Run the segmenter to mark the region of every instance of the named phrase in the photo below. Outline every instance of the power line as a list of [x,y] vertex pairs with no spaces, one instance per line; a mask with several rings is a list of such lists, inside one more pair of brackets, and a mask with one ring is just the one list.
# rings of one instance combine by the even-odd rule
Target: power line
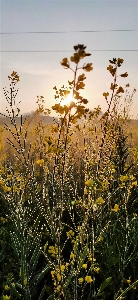
[[[71,52],[72,54],[73,50],[1,50],[0,52],[3,53],[64,53]],[[96,49],[92,49],[94,50],[88,50],[88,52],[138,52],[138,49],[113,49],[115,50],[107,49],[100,50]]]
[[119,29],[115,30],[86,30],[70,31],[26,31],[20,32],[22,31],[16,32],[0,32],[1,35],[9,35],[14,34],[12,35],[21,34],[54,34],[71,33],[94,33],[111,32],[133,32],[138,31],[138,29]]

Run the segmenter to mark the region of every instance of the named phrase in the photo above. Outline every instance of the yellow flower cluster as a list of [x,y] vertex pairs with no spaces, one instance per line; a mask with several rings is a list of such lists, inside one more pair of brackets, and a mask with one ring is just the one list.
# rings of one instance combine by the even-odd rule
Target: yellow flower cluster
[[70,259],[74,259],[74,254],[72,252],[70,255]]
[[68,238],[72,239],[73,235],[74,237],[74,233],[71,229],[69,232],[66,232]]
[[54,285],[56,289],[56,291],[60,291],[61,290],[61,286],[59,284],[65,275],[64,276],[65,269],[67,269],[69,265],[69,263],[64,264],[66,265],[61,265],[59,268],[58,264],[56,267],[55,265],[55,270],[52,270],[51,273],[52,278],[54,282]]
[[4,186],[4,192],[10,192],[11,190],[12,189],[8,186]]
[[10,300],[11,299],[10,296],[6,295],[3,295],[3,296],[2,300]]
[[[88,274],[85,278],[85,282],[90,283],[93,281],[90,275],[89,277]],[[84,278],[81,277],[79,278],[78,279],[79,284],[82,284],[84,282]]]
[[58,254],[58,250],[57,246],[53,247],[55,246],[49,246],[49,250],[47,251],[52,255],[50,256],[54,257]]
[[85,280],[87,283],[91,283],[93,281],[91,277],[92,276],[87,276],[86,275]]
[[9,221],[5,218],[3,217],[0,217],[0,221],[4,224],[5,223]]
[[79,284],[82,284],[84,280],[82,277],[80,278],[78,278]]
[[5,285],[4,288],[5,290],[9,290],[10,289],[8,285]]
[[97,273],[99,273],[100,269],[99,267],[94,267],[94,271]]
[[112,210],[112,211],[117,212],[120,210],[118,204],[115,204],[113,209]]
[[44,160],[42,159],[40,160],[38,160],[37,163],[40,167],[43,167],[44,165]]
[[87,264],[83,264],[82,267],[82,268],[86,269],[87,268]]

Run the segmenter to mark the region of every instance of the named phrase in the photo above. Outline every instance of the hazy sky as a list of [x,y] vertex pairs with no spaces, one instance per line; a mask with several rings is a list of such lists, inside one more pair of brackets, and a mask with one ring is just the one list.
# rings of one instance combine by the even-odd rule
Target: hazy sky
[[[0,110],[5,111],[6,102],[3,94],[2,87],[9,87],[8,75],[13,71],[17,71],[20,77],[19,90],[17,101],[21,101],[20,107],[22,113],[28,112],[35,110],[37,95],[42,95],[45,97],[46,107],[50,108],[55,103],[53,87],[56,85],[59,88],[69,80],[73,80],[73,75],[71,71],[63,69],[60,63],[63,57],[71,57],[73,46],[79,43],[87,46],[87,50],[93,54],[85,60],[93,63],[93,71],[86,74],[86,87],[82,94],[89,100],[88,107],[92,109],[100,104],[103,111],[107,108],[102,93],[106,91],[110,91],[110,85],[112,78],[107,69],[109,59],[120,57],[124,59],[124,63],[120,71],[129,73],[129,77],[119,80],[120,84],[124,85],[129,82],[131,86],[131,90],[137,89],[132,109],[132,115],[138,114],[138,5],[138,0],[63,0],[1,0],[1,75],[1,101]],[[24,32],[57,32],[55,33],[22,33]],[[72,32],[74,31],[102,31],[100,32]],[[106,51],[92,51],[95,50],[113,50],[112,52]],[[5,51],[24,51],[22,52],[3,52]],[[49,52],[30,52],[32,51],[51,51]],[[133,30],[131,31],[115,31],[117,30]],[[122,50],[137,50],[135,51],[120,51]],[[18,33],[16,34],[2,34],[4,33]],[[60,31],[64,33],[57,33]]]

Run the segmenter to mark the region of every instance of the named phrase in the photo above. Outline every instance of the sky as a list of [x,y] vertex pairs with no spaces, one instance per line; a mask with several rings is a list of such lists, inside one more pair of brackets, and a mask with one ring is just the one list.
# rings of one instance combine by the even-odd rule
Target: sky
[[[9,90],[9,83],[8,76],[15,70],[21,78],[18,84],[19,92],[15,103],[21,102],[19,106],[22,114],[34,111],[37,107],[36,101],[38,95],[44,96],[46,108],[50,108],[55,103],[53,87],[56,85],[58,89],[69,81],[73,80],[73,72],[62,67],[60,63],[64,57],[70,57],[73,52],[73,46],[79,44],[84,44],[92,55],[86,58],[84,62],[93,62],[93,72],[86,73],[85,88],[81,94],[90,101],[87,106],[91,109],[100,105],[103,112],[107,109],[104,97],[102,96],[103,92],[110,92],[110,85],[112,81],[112,75],[106,70],[110,59],[119,57],[124,59],[124,63],[119,71],[122,73],[127,71],[129,75],[127,78],[119,78],[119,84],[123,86],[129,82],[130,84],[130,93],[135,87],[137,91],[133,99],[133,103],[131,113],[134,117],[138,114],[138,0],[38,0],[1,0],[0,6],[1,16],[0,24],[1,52],[1,92],[0,111],[4,112],[7,105],[2,88],[5,87]],[[72,69],[76,65],[72,63]],[[83,31],[93,31],[91,32],[81,32]]]

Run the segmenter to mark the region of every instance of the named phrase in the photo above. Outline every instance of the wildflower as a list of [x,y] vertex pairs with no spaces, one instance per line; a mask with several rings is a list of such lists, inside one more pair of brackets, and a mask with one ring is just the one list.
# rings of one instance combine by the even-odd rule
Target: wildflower
[[99,267],[95,267],[94,270],[96,273],[99,273],[100,269]]
[[51,253],[51,256],[54,257],[58,254],[58,249],[55,245],[55,247],[53,246],[49,246],[49,248],[48,252]]
[[9,286],[7,285],[5,285],[4,288],[5,290],[9,290]]
[[70,255],[70,259],[74,259],[74,254],[72,252]]
[[103,198],[102,197],[98,197],[100,198],[97,198],[96,203],[98,205],[100,205],[104,203],[105,202]]
[[89,261],[92,261],[92,257],[89,257]]
[[65,268],[65,266],[63,265],[61,265],[61,272],[64,272]]
[[126,281],[129,285],[131,282],[130,278],[127,280]]
[[82,267],[82,268],[86,269],[87,268],[87,264],[83,264]]
[[3,300],[10,300],[11,299],[10,296],[6,295],[3,295]]
[[132,182],[131,188],[138,185],[137,181],[133,181],[135,182]]
[[128,179],[128,175],[120,175],[120,179],[122,182],[126,182],[129,178]]
[[72,238],[74,236],[74,232],[71,230],[68,232],[66,232],[68,238]]
[[24,282],[24,286],[28,285],[27,284],[27,278],[25,278],[23,284]]
[[53,279],[54,277],[55,271],[51,271],[51,275]]
[[67,268],[69,265],[69,263],[66,263],[65,267]]
[[91,277],[92,276],[87,276],[86,275],[85,280],[87,283],[91,283],[93,281]]
[[0,221],[3,223],[5,223],[9,221],[5,218],[3,217],[0,217]]
[[84,280],[83,278],[78,278],[79,284],[82,284]]
[[61,286],[59,284],[56,289],[59,293],[61,289]]
[[37,163],[40,167],[43,167],[44,165],[44,160],[42,159],[40,160],[38,160]]
[[118,204],[115,204],[113,209],[112,210],[112,211],[117,212],[119,211],[119,207]]
[[93,180],[89,179],[91,180],[87,180],[85,183],[86,186],[88,187],[92,187],[94,183]]
[[11,190],[11,188],[7,186],[4,186],[4,192],[10,192]]
[[56,277],[57,275],[57,280],[60,281],[61,281],[61,276],[58,272],[57,274]]
[[12,174],[11,174],[7,176],[7,180],[10,180],[12,178]]

